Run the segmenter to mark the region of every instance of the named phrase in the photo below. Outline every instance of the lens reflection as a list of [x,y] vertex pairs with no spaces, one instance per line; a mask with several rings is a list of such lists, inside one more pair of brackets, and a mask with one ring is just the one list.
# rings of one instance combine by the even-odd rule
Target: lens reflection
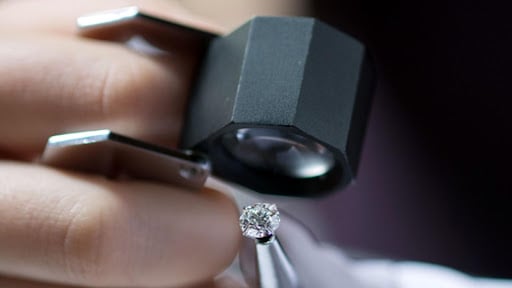
[[296,178],[306,178],[317,177],[325,174],[335,165],[334,156],[324,146],[314,141],[294,133],[275,129],[263,128],[243,128],[227,134],[223,135],[223,145],[229,152],[233,156],[243,163],[255,168]]

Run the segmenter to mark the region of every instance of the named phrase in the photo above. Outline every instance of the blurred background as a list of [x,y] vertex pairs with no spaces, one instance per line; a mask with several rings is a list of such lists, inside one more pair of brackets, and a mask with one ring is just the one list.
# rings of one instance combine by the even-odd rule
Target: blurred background
[[379,81],[371,114],[357,182],[346,190],[322,199],[291,201],[285,207],[309,226],[320,240],[330,242],[345,248],[359,250],[384,257],[432,262],[452,267],[475,275],[512,278],[512,136],[512,94],[510,90],[512,71],[512,19],[507,1],[405,1],[400,0],[382,1],[363,0],[359,1],[253,0],[184,0],[179,2],[190,9],[230,28],[236,27],[253,15],[308,15],[317,17],[363,41],[376,61]]

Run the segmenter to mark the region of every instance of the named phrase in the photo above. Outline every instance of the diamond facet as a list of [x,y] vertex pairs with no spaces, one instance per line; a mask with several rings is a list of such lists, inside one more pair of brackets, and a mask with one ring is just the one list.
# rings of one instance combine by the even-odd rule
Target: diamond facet
[[239,222],[243,235],[246,237],[254,239],[259,239],[273,236],[275,231],[278,227],[280,222],[280,218],[279,213],[275,204],[263,203],[259,203],[244,207],[242,215],[240,217]]

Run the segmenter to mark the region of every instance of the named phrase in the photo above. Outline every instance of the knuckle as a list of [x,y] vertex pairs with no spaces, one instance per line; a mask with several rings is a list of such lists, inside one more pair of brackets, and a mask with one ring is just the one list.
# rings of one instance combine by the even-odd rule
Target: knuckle
[[62,241],[62,246],[64,267],[67,274],[73,281],[96,282],[105,276],[104,274],[108,272],[108,263],[104,255],[105,245],[104,241],[106,232],[104,228],[104,215],[102,207],[94,207],[81,200],[73,205],[69,212],[67,225],[65,226]]
[[148,101],[148,97],[142,97],[153,90],[156,85],[150,81],[143,81],[143,71],[146,70],[144,65],[133,60],[124,62],[114,62],[106,63],[102,69],[101,77],[95,76],[98,82],[96,88],[97,92],[96,103],[97,110],[100,111],[101,115],[107,119],[125,116],[132,113],[134,109],[140,109],[142,104]]
[[125,84],[119,76],[118,70],[119,70],[118,64],[114,62],[109,63],[102,63],[101,68],[97,70],[95,74],[91,76],[95,79],[95,91],[94,95],[96,95],[95,100],[95,109],[99,112],[101,116],[106,118],[111,117],[115,114],[117,106],[114,100],[120,92],[118,88]]

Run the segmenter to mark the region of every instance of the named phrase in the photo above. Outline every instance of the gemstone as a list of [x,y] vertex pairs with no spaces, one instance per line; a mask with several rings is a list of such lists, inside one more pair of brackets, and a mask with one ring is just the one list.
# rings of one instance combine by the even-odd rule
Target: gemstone
[[263,203],[259,203],[244,207],[242,214],[239,220],[240,227],[244,236],[250,238],[254,239],[258,239],[270,237],[274,235],[274,231],[278,228],[280,222],[280,218],[279,213],[275,204]]

